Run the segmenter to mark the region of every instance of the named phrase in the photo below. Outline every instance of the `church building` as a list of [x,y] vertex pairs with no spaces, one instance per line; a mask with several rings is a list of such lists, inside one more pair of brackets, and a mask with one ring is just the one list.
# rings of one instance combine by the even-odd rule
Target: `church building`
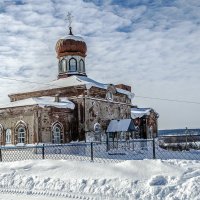
[[69,35],[58,40],[55,47],[58,61],[58,69],[57,80],[46,83],[41,87],[33,89],[29,91],[12,94],[8,94],[11,102],[0,107],[0,145],[19,145],[41,143],[65,143],[73,141],[103,140],[106,136],[106,130],[111,120],[131,119],[131,100],[134,95],[131,91],[131,87],[123,84],[114,85],[100,83],[88,77],[86,71],[87,67],[85,63],[87,50],[87,46],[83,38],[73,35],[70,27]]

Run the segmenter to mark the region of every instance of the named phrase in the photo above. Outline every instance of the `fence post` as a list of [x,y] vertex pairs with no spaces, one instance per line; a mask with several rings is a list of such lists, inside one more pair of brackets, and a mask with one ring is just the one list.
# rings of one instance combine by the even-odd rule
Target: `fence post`
[[156,159],[155,144],[155,138],[153,136],[153,159]]
[[110,133],[107,133],[106,138],[106,151],[108,152],[110,150],[109,143],[109,138],[108,134]]
[[0,147],[0,162],[2,162],[2,149]]
[[43,143],[42,150],[42,159],[45,159],[45,153],[44,149],[44,145]]
[[93,162],[93,142],[91,142],[91,162]]

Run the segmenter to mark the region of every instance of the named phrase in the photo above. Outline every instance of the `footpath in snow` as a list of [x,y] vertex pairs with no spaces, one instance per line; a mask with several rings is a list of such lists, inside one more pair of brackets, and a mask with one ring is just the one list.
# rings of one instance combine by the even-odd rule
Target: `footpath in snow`
[[25,199],[39,199],[47,199],[51,200],[56,199],[113,199],[146,199],[150,200],[161,199],[171,200],[169,199],[199,200],[200,196],[200,161],[172,160],[163,161],[159,160],[154,160],[126,161],[118,163],[98,163],[62,160],[58,161],[52,160],[32,160],[28,161],[20,161],[9,163],[1,163],[0,168],[0,200]]

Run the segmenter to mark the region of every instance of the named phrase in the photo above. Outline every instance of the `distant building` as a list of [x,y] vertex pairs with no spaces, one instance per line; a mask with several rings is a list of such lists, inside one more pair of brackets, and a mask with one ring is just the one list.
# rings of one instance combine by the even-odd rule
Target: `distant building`
[[159,116],[157,112],[156,112],[151,108],[144,108],[132,107],[131,110],[131,116],[134,122],[135,126],[137,130],[136,138],[141,138],[148,139],[153,137],[157,137],[158,135],[158,121],[157,121]]

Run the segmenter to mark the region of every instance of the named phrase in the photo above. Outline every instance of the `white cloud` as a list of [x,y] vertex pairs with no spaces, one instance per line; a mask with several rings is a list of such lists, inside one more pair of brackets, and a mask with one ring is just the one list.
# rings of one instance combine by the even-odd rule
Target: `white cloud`
[[[57,40],[67,33],[65,18],[67,11],[72,11],[74,16],[73,27],[74,34],[81,34],[85,39],[88,45],[87,70],[89,76],[100,81],[107,82],[130,84],[133,88],[134,93],[139,96],[147,96],[174,99],[179,99],[200,102],[200,97],[199,88],[200,82],[199,78],[200,70],[199,66],[200,60],[200,3],[194,0],[155,1],[88,1],[76,0],[72,1],[68,0],[45,0],[41,1],[37,0],[13,1],[5,0],[0,3],[0,59],[1,69],[0,76],[6,76],[10,78],[25,79],[32,81],[43,82],[49,81],[56,78],[57,72],[57,62],[54,48]],[[147,106],[154,107],[160,114],[160,128],[181,128],[186,126],[191,127],[200,127],[200,109],[199,105],[161,101],[137,98],[132,102],[141,106]],[[8,100],[6,96],[11,92],[18,91],[23,87],[30,87],[29,84],[0,79],[1,87],[1,102]]]

